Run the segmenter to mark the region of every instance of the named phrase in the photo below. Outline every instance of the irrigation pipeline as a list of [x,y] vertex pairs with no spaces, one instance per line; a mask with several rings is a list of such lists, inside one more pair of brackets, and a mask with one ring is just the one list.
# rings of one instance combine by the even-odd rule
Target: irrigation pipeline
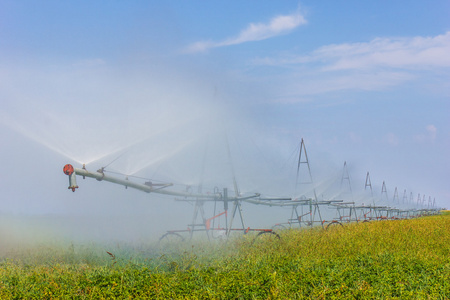
[[93,178],[99,181],[106,181],[132,188],[148,193],[155,193],[179,197],[175,200],[184,201],[226,201],[228,202],[241,201],[257,205],[263,205],[273,207],[281,207],[316,206],[314,207],[323,206],[333,207],[339,210],[355,210],[366,211],[370,212],[370,216],[365,212],[365,220],[406,218],[438,213],[440,209],[435,208],[411,209],[400,209],[387,206],[363,205],[355,206],[355,202],[343,202],[343,200],[324,200],[320,201],[315,199],[299,199],[288,197],[263,197],[258,193],[242,197],[237,195],[233,197],[227,196],[224,199],[224,193],[217,191],[213,193],[198,193],[174,191],[166,188],[173,186],[171,183],[158,183],[146,182],[143,184],[128,180],[128,176],[124,179],[109,175],[104,173],[104,167],[94,172],[88,171],[85,167],[81,168],[75,168],[68,163],[63,170],[65,174],[69,176],[69,185],[68,189],[75,191],[78,187],[76,179],[77,174],[79,176]]
[[[387,206],[363,205],[356,206],[354,202],[345,202],[341,200],[318,200],[317,197],[311,198],[273,197],[263,197],[258,193],[242,196],[238,192],[235,178],[234,177],[235,196],[228,196],[228,191],[226,187],[221,191],[216,187],[213,193],[203,193],[200,187],[197,193],[193,193],[191,188],[183,192],[171,190],[173,183],[154,183],[148,180],[142,184],[129,180],[128,175],[124,179],[106,174],[103,167],[95,172],[88,171],[84,166],[80,169],[68,164],[62,170],[69,178],[69,188],[74,192],[78,189],[76,176],[93,178],[99,181],[105,181],[136,189],[144,192],[162,194],[176,197],[174,200],[195,203],[192,223],[188,225],[187,229],[168,231],[160,238],[160,242],[185,241],[183,235],[188,234],[191,240],[195,232],[204,232],[209,240],[214,237],[214,232],[218,233],[220,238],[227,237],[233,232],[240,232],[246,234],[250,232],[257,232],[256,238],[265,237],[274,238],[281,238],[273,229],[297,226],[302,227],[312,227],[318,225],[325,229],[341,225],[345,222],[367,222],[373,220],[391,220],[411,218],[439,213],[439,209],[407,209],[403,210]],[[246,227],[241,206],[242,202],[257,205],[262,205],[272,207],[291,207],[291,218],[286,222],[277,224],[271,229],[263,229]],[[335,209],[337,217],[328,222],[322,219],[321,207]],[[204,211],[204,203],[214,202],[214,217],[207,217]],[[225,228],[211,226],[211,219],[214,223],[225,217]],[[217,202],[222,202],[224,211],[216,215]],[[233,227],[233,221],[237,218],[241,219],[239,227]],[[229,212],[229,204],[233,205]],[[135,178],[144,179],[140,177],[130,176]],[[201,221],[196,221],[199,216]]]
[[[70,189],[74,192],[79,188],[76,179],[77,174],[79,176],[93,178],[99,181],[106,181],[132,188],[148,193],[155,193],[185,198],[185,200],[202,198],[206,201],[213,201],[217,199],[220,199],[224,196],[220,193],[215,193],[209,194],[185,192],[180,192],[172,190],[162,189],[174,185],[170,183],[164,184],[155,184],[151,182],[146,182],[142,184],[131,181],[127,178],[123,179],[106,174],[102,168],[94,172],[88,171],[84,166],[82,169],[73,167],[72,165],[68,164],[63,169],[64,173],[69,176],[69,185],[68,189]],[[228,197],[227,201],[240,201],[252,198],[259,197],[259,193],[245,197]]]

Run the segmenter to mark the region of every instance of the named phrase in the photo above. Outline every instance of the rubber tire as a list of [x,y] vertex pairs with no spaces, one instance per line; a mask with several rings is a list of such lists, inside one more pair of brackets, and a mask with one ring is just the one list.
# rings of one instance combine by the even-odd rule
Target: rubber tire
[[331,225],[331,227],[339,225],[342,227],[343,227],[342,223],[341,223],[337,221],[333,221],[331,222],[326,226],[326,230],[330,230],[329,229]]
[[[264,236],[268,236],[266,235],[269,234],[274,238],[276,237],[279,240],[281,240],[281,237],[274,231],[263,231],[259,232],[253,241],[253,243],[254,243],[259,240]],[[274,235],[275,237],[273,237]]]
[[159,242],[160,244],[162,240],[164,242],[165,238],[166,240],[170,239],[174,241],[180,242],[184,242],[185,239],[179,234],[175,232],[167,232],[159,238]]

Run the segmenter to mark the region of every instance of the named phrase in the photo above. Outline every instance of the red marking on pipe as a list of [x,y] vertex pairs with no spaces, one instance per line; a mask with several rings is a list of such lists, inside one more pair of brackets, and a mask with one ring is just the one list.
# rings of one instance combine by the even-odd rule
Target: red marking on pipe
[[70,189],[71,189],[74,193],[77,187],[78,189],[78,186],[71,186],[67,188]]
[[69,175],[69,176],[73,174],[74,170],[73,166],[70,164],[66,164],[63,169],[64,174]]

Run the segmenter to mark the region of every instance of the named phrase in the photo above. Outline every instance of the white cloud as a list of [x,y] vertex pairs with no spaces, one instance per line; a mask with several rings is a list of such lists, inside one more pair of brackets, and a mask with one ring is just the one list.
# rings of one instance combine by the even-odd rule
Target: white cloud
[[398,85],[414,78],[414,75],[404,72],[393,72],[382,71],[378,72],[358,72],[358,74],[339,73],[337,74],[308,74],[308,76],[301,74],[290,74],[289,78],[279,84],[284,85],[284,92],[289,95],[297,95],[295,97],[291,96],[291,99],[302,99],[307,98],[311,99],[311,95],[315,95],[320,94],[337,91],[352,90],[374,91]]
[[350,44],[345,47],[339,46],[335,47],[331,46],[319,49],[318,56],[328,58],[337,58],[329,67],[330,70],[357,69],[377,68],[378,67],[425,69],[433,67],[450,67],[450,35],[450,31],[445,34],[433,37],[397,38],[399,39],[379,38],[375,39],[368,43]]
[[301,55],[288,54],[278,57],[270,57],[260,58],[253,61],[255,65],[282,67],[281,72],[285,71],[282,76],[278,75],[279,86],[286,94],[299,99],[329,92],[348,90],[355,90],[376,91],[399,86],[405,83],[421,79],[425,79],[422,83],[433,77],[433,91],[447,92],[446,86],[448,81],[446,76],[450,67],[450,31],[433,37],[389,38],[376,38],[369,42],[334,44],[321,47],[307,54]]
[[251,23],[248,27],[241,31],[239,35],[235,37],[216,42],[210,41],[199,41],[187,47],[186,52],[194,53],[195,52],[203,52],[212,48],[221,47],[239,44],[252,41],[258,41],[263,40],[288,33],[299,26],[307,22],[305,18],[298,12],[290,15],[283,15],[274,17],[269,23]]
[[356,69],[358,70],[378,68],[382,67],[424,69],[438,67],[450,67],[450,31],[442,35],[431,37],[393,38],[376,38],[369,42],[355,43],[334,44],[321,47],[314,51],[308,55],[291,55],[290,57],[272,58],[264,58],[253,61],[257,64],[272,65],[285,65],[314,63],[319,62],[324,70],[331,71]]
[[424,142],[434,142],[436,138],[437,134],[437,129],[434,125],[430,124],[431,125],[427,125],[425,128],[426,133],[419,134],[414,136],[414,140],[417,142],[423,143]]

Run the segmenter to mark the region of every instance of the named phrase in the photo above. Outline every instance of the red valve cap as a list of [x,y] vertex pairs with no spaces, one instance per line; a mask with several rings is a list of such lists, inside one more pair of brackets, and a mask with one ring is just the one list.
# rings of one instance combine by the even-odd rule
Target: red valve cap
[[69,175],[73,174],[74,170],[73,166],[70,164],[66,164],[63,169],[64,174],[71,176]]

